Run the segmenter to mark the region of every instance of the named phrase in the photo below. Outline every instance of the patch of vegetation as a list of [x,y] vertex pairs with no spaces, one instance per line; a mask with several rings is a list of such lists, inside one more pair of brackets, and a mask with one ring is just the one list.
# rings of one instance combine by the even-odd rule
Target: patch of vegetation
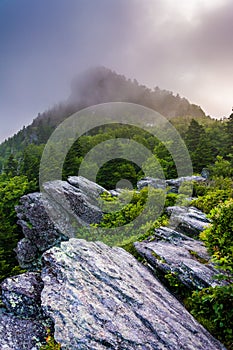
[[50,329],[47,329],[47,332],[46,345],[42,345],[44,346],[40,347],[40,350],[59,350],[61,349],[61,345],[55,341],[54,337]]
[[199,255],[198,253],[192,250],[189,250],[190,255],[196,259],[198,261],[203,264],[207,264],[209,261],[205,259],[200,256]]
[[232,349],[233,343],[233,285],[229,285],[225,286],[221,286],[206,288],[199,291],[195,291],[190,298],[186,301],[186,305],[194,317],[208,330],[216,337],[221,341],[230,349]]
[[212,222],[211,226],[203,231],[200,235],[201,239],[204,241],[208,251],[211,255],[216,267],[224,272],[218,276],[226,285],[207,288],[193,292],[192,297],[188,299],[186,305],[190,311],[197,319],[201,323],[216,337],[226,345],[230,349],[232,349],[233,343],[233,259],[233,199],[230,199],[222,203],[221,203],[215,208],[211,210],[210,215]]

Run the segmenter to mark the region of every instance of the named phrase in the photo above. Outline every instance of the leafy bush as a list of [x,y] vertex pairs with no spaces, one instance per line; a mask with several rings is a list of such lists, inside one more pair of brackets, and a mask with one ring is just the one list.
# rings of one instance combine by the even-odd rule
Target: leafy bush
[[23,271],[17,266],[18,264],[14,254],[13,250],[16,246],[20,236],[20,231],[16,224],[17,219],[15,210],[15,206],[18,202],[21,196],[23,195],[31,189],[30,184],[25,176],[16,176],[10,179],[2,175],[0,178],[0,191],[1,195],[0,206],[0,280],[18,273]]
[[216,337],[226,345],[230,349],[232,349],[233,341],[233,285],[228,285],[226,286],[221,286],[206,288],[200,291],[193,292],[192,297],[188,299],[188,307],[192,315],[206,328]]
[[193,292],[192,297],[188,299],[186,307],[187,306],[191,312],[197,319],[201,323],[215,336],[224,343],[231,349],[233,344],[233,275],[233,219],[233,199],[229,199],[215,208],[211,210],[210,216],[212,220],[211,226],[203,231],[200,235],[200,238],[204,241],[208,251],[212,255],[212,259],[218,268],[219,268],[225,272],[216,277],[225,280],[226,285],[207,288],[200,291]]
[[226,271],[231,274],[233,271],[233,214],[233,199],[229,199],[229,200],[213,209],[210,214],[212,221],[212,225],[201,233],[200,237],[205,243],[207,247],[208,251],[212,256],[215,263],[222,269]]
[[229,198],[230,194],[228,191],[224,190],[218,190],[214,191],[211,191],[209,192],[205,195],[193,200],[191,203],[191,205],[192,205],[203,211],[203,212],[207,214],[211,212],[210,211],[224,201]]
[[223,158],[222,156],[218,155],[214,164],[214,165],[208,167],[210,171],[212,177],[217,176],[217,177],[221,176],[226,177],[224,178],[231,177],[233,174],[233,170],[231,164],[231,162]]
[[[162,212],[164,206],[165,198],[165,194],[163,190],[150,188],[150,190],[146,187],[139,192],[135,191],[125,191],[121,194],[117,200],[121,202],[122,209],[105,214],[101,223],[100,224],[101,227],[106,227],[110,228],[113,227],[117,227],[125,225],[131,222],[138,217],[143,210],[145,205],[147,205],[147,211],[144,216],[143,212],[143,222],[150,221],[154,216],[154,218],[158,217],[158,214]],[[108,201],[108,204],[116,205],[115,201]],[[122,207],[123,203],[127,203],[127,204]],[[148,195],[148,191],[150,191],[149,197]]]

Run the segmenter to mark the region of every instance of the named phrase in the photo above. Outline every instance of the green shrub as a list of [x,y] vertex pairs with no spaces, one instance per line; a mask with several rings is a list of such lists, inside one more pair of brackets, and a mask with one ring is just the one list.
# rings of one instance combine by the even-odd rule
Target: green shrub
[[205,195],[193,200],[191,203],[191,205],[192,205],[203,211],[204,213],[208,214],[214,208],[219,205],[219,203],[223,202],[227,199],[229,198],[230,194],[228,191],[224,190],[218,190],[214,191],[211,191],[209,192]]
[[188,298],[186,303],[192,315],[206,328],[216,337],[226,345],[230,349],[232,349],[233,341],[233,285],[228,285],[226,286],[218,286],[214,287],[206,288],[200,291],[193,292],[192,297]]
[[208,251],[211,255],[212,259],[216,266],[222,270],[222,274],[216,277],[220,278],[225,281],[226,285],[207,288],[200,291],[193,292],[192,297],[187,300],[187,307],[196,318],[201,323],[215,336],[224,343],[231,349],[233,345],[233,275],[233,219],[233,199],[229,199],[223,203],[221,203],[215,208],[211,210],[210,215],[212,222],[211,226],[203,231],[200,235],[200,238],[204,241]]
[[229,199],[229,200],[221,204],[215,208],[211,211],[210,215],[212,222],[211,226],[205,230],[200,234],[200,238],[205,242],[208,252],[212,255],[214,261],[220,268],[224,270],[230,274],[232,274],[233,270],[233,199]]

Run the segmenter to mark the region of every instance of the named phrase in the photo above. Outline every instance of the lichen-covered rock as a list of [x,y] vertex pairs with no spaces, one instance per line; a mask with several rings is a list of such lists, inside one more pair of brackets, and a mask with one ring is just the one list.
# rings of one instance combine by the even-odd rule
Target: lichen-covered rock
[[208,226],[210,222],[209,220],[204,213],[197,209],[193,207],[172,206],[165,209],[170,216],[170,223],[171,227],[176,229],[178,231],[192,237],[199,237],[200,232],[201,232]]
[[6,307],[8,311],[22,318],[31,318],[29,317],[37,318],[42,317],[41,302],[40,298],[43,287],[43,283],[41,279],[40,273],[32,272],[27,272],[20,275],[8,278],[3,281],[1,285],[2,293],[2,300]]
[[62,349],[103,350],[103,349],[142,350],[167,349],[212,350],[224,349],[224,347],[207,332],[161,284],[149,271],[132,256],[121,248],[111,248],[99,242],[93,243],[75,239],[71,239],[67,242],[62,242],[60,248],[55,247],[44,253],[43,258],[44,266],[42,276],[44,287],[41,297],[44,310],[55,322],[55,339],[61,343]]
[[21,319],[11,314],[6,313],[3,309],[0,309],[0,350],[39,350],[42,345],[46,343],[45,341],[47,333],[46,327],[42,321],[37,320],[25,319]]
[[34,245],[30,239],[24,238],[18,242],[17,247],[15,250],[17,257],[19,263],[22,268],[30,268],[38,265],[38,261],[37,260],[39,257],[39,252],[38,248]]
[[172,273],[180,282],[184,287],[193,290],[199,289],[220,284],[214,278],[215,275],[219,273],[210,262],[210,258],[202,242],[193,239],[169,228],[165,227],[156,228],[154,235],[142,242],[136,242],[134,245],[138,253],[146,259],[153,268],[163,276],[167,274]]

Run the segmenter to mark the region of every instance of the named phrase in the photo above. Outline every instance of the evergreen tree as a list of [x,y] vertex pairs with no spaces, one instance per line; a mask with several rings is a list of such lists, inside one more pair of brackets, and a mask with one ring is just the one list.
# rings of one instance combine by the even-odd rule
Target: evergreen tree
[[195,119],[192,119],[187,132],[185,136],[185,142],[187,147],[190,152],[194,152],[196,149],[200,141],[200,139],[204,137],[205,135],[205,131],[203,126],[198,123]]
[[15,158],[13,154],[10,154],[10,155],[6,163],[4,172],[5,172],[7,176],[12,177],[17,176],[18,174],[18,162]]

